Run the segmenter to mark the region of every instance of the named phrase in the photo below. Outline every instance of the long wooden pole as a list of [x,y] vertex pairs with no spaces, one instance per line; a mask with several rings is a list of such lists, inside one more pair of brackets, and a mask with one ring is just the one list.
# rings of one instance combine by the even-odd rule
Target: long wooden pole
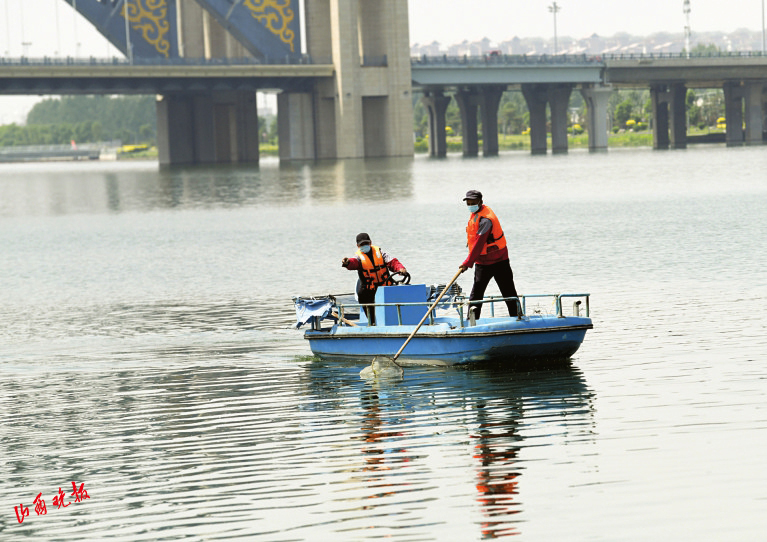
[[461,268],[450,281],[439,295],[433,304],[429,308],[419,323],[393,358],[392,360],[396,365],[396,360],[419,329],[444,295],[458,278],[466,269]]

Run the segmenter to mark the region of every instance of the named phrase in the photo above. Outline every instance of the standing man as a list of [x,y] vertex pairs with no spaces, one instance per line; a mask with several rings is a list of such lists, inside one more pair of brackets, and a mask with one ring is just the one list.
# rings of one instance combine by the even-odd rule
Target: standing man
[[[476,265],[473,285],[470,296],[469,301],[482,300],[487,286],[491,278],[494,278],[503,297],[517,297],[517,293],[514,283],[512,270],[510,266],[506,239],[498,219],[493,211],[483,204],[482,193],[476,190],[469,190],[464,199],[471,214],[466,230],[469,254],[465,261],[458,267],[463,271]],[[511,316],[518,316],[517,302],[509,299],[506,303]],[[474,311],[475,317],[479,319],[482,308],[482,303],[469,309]]]
[[[359,277],[357,285],[357,297],[360,304],[374,303],[376,290],[380,286],[394,285],[389,272],[407,275],[406,269],[397,259],[392,257],[377,246],[372,246],[370,236],[366,233],[359,233],[356,238],[358,250],[353,258],[343,258],[341,266],[351,270],[357,270]],[[365,307],[366,313],[371,324],[375,324],[374,309]]]

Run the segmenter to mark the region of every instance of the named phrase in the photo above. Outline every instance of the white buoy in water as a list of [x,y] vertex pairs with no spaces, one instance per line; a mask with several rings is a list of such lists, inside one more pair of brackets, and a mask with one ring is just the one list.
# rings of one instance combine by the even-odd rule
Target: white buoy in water
[[389,358],[379,356],[374,358],[370,366],[367,367],[360,372],[360,377],[367,379],[377,378],[398,379],[403,377],[404,372],[401,366]]

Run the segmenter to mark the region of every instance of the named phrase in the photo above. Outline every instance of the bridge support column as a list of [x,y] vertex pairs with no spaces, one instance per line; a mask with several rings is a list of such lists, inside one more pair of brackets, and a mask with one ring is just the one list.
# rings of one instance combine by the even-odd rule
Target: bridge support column
[[313,113],[313,101],[311,93],[288,93],[284,92],[277,95],[278,113],[277,117],[279,145],[279,159],[284,160],[312,160],[316,158],[315,147]]
[[368,156],[400,156],[413,154],[413,144],[410,59],[408,32],[408,0],[313,0],[304,4],[307,51],[315,59],[332,59],[335,70],[332,80],[316,84],[314,99],[315,144],[318,158],[356,158]]
[[723,86],[724,94],[726,126],[726,142],[727,146],[739,146],[744,144],[744,133],[742,128],[743,122],[743,105],[744,89],[739,82],[726,82]]
[[666,85],[654,85],[650,88],[653,117],[653,148],[657,150],[668,149],[670,144],[669,137],[669,109],[668,105],[669,95]]
[[547,92],[546,85],[536,84],[522,84],[522,92],[527,104],[530,115],[531,154],[547,154],[547,149],[546,110],[547,98]]
[[258,121],[255,92],[246,91],[229,91],[214,93],[204,93],[193,95],[171,94],[163,96],[157,103],[158,144],[159,160],[161,165],[209,163],[213,162],[232,163],[257,162],[259,157],[258,140]]
[[497,156],[499,152],[498,135],[498,111],[500,103],[505,87],[486,87],[481,90],[480,106],[480,111],[482,122],[483,148],[483,156]]
[[684,83],[677,83],[670,85],[669,92],[670,139],[671,149],[682,149],[687,147],[687,128],[686,99],[687,89]]
[[587,108],[587,117],[589,146],[589,151],[594,152],[603,152],[608,150],[608,103],[613,89],[609,86],[596,85],[581,89],[581,94],[586,102]]
[[552,85],[548,91],[548,96],[551,119],[552,149],[552,153],[557,154],[563,154],[568,152],[567,130],[568,126],[568,109],[569,101],[572,90],[572,85]]
[[160,165],[182,164],[195,163],[196,160],[194,146],[195,137],[193,132],[194,124],[192,119],[193,111],[192,97],[171,95],[165,95],[156,102],[157,126],[158,156]]
[[462,138],[463,156],[470,157],[474,157],[478,156],[478,122],[477,118],[479,105],[479,96],[474,89],[459,89],[454,95],[460,111],[461,118]]
[[445,157],[447,152],[446,135],[446,121],[445,114],[451,98],[443,95],[442,91],[427,91],[421,99],[426,107],[429,115],[429,148],[430,156],[435,157]]
[[745,139],[746,145],[759,145],[763,144],[764,121],[763,92],[766,86],[762,83],[751,83],[746,85],[745,90],[745,118],[746,130]]

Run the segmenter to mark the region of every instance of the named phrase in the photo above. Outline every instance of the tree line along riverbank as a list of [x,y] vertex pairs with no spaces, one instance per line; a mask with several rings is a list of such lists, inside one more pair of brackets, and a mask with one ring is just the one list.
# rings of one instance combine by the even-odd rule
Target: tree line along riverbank
[[[40,145],[60,145],[110,141],[124,145],[142,145],[148,148],[139,152],[121,153],[121,157],[150,158],[156,156],[156,125],[155,96],[66,96],[46,99],[36,104],[28,113],[25,125],[12,124],[0,126],[0,147]],[[653,146],[651,127],[652,109],[648,90],[616,90],[608,103],[609,134],[608,147]],[[694,139],[716,141],[725,131],[723,94],[721,90],[690,91],[687,96],[688,135]],[[529,115],[525,101],[520,92],[510,91],[503,94],[498,113],[500,150],[525,150],[530,148]],[[568,148],[588,148],[585,104],[579,92],[572,92],[569,106],[570,119]],[[413,92],[413,109],[414,152],[419,153],[428,152],[428,114],[417,92]],[[448,152],[462,152],[462,138],[461,115],[455,100],[451,100],[446,113]],[[260,150],[262,155],[277,155],[279,150],[276,117],[259,117]]]

